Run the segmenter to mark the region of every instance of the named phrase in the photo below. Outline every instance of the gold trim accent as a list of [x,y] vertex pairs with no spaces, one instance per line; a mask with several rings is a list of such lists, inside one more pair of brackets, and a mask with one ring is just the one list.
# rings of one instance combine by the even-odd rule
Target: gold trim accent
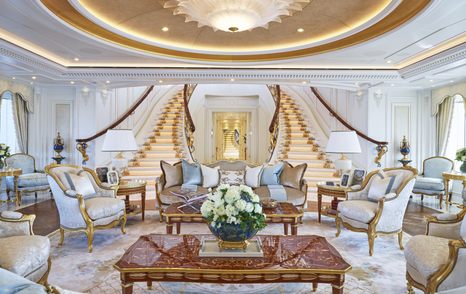
[[391,13],[381,20],[373,25],[348,37],[324,44],[307,48],[282,52],[263,54],[247,54],[241,55],[219,54],[213,54],[189,52],[164,48],[148,44],[128,38],[110,31],[94,23],[79,13],[68,1],[56,0],[40,0],[43,5],[59,18],[70,25],[86,33],[112,43],[129,48],[173,58],[180,58],[192,60],[196,60],[220,62],[250,62],[280,60],[303,57],[327,52],[352,46],[372,39],[390,31],[398,27],[411,19],[428,6],[432,2],[428,0],[410,1],[402,1]]

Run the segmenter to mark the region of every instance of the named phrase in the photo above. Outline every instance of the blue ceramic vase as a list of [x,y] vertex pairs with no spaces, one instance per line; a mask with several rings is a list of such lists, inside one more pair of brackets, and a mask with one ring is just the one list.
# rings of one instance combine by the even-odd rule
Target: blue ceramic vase
[[246,223],[246,226],[242,227],[240,224],[235,224],[223,223],[220,228],[214,227],[209,223],[209,227],[213,235],[214,235],[220,240],[230,243],[243,243],[253,237],[257,234],[258,230],[254,228],[252,223]]

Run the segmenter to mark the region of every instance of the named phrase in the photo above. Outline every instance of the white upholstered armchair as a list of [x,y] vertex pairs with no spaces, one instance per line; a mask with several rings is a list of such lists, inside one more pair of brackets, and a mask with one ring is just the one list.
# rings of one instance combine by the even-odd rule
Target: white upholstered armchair
[[403,219],[415,181],[417,174],[416,168],[406,167],[404,168],[387,168],[382,171],[374,171],[368,174],[362,185],[360,190],[347,192],[347,200],[338,204],[338,211],[336,222],[337,231],[336,236],[339,237],[341,224],[351,231],[367,233],[369,246],[369,255],[373,256],[374,244],[375,238],[380,234],[398,234],[398,238],[400,249],[403,249],[402,240],[402,227]]
[[32,228],[35,215],[24,215],[18,212],[8,211],[3,211],[0,215],[0,267],[4,269],[32,281],[46,286],[48,274],[50,270],[50,242],[48,237],[34,235]]
[[113,227],[121,223],[121,231],[125,235],[126,213],[124,200],[116,199],[116,190],[109,186],[102,184],[93,170],[85,167],[81,167],[73,165],[60,165],[54,164],[45,167],[50,186],[55,199],[60,218],[60,231],[61,237],[59,246],[63,244],[64,238],[64,231],[82,231],[87,235],[88,241],[88,251],[92,252],[93,235],[95,230],[108,229]]
[[442,293],[466,293],[466,221],[465,217],[466,211],[466,207],[458,214],[441,214],[436,216],[428,217],[427,222],[426,235],[417,235],[412,237],[407,244],[405,249],[406,267],[406,275],[408,286],[408,293],[413,293],[413,286],[423,291],[427,294]]

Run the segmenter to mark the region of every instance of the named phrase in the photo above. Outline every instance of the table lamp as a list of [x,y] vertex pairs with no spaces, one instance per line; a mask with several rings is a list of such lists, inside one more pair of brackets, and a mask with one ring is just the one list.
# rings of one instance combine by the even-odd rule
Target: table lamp
[[137,151],[138,147],[132,130],[128,129],[110,129],[106,132],[102,148],[102,152],[118,152],[117,156],[112,159],[112,164],[121,176],[122,171],[126,168],[127,163],[127,159],[123,156],[122,152],[132,152]]
[[337,169],[341,172],[352,169],[352,161],[346,157],[345,154],[352,154],[361,153],[360,144],[357,135],[355,131],[331,131],[328,142],[326,148],[326,153],[337,153],[342,155],[339,159],[334,161],[335,167]]

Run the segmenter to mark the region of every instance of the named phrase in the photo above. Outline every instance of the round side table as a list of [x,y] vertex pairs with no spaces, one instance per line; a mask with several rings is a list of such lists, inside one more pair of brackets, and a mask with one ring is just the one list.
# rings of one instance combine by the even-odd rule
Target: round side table
[[[125,196],[125,203],[126,211],[127,215],[134,215],[140,213],[142,214],[142,219],[144,222],[145,216],[145,210],[146,188],[146,182],[136,181],[132,181],[128,182],[123,182],[118,185],[117,196]],[[130,206],[130,195],[134,194],[140,194],[141,198],[141,209],[136,209]]]

